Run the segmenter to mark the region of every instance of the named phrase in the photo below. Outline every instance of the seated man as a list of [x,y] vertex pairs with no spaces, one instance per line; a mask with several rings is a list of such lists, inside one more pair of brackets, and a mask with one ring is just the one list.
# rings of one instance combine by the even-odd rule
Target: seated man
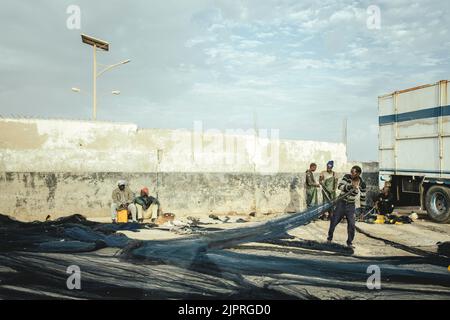
[[394,209],[394,198],[391,192],[389,187],[385,186],[381,191],[376,200],[376,207],[381,215],[388,215],[392,213]]
[[152,220],[156,219],[160,214],[161,210],[160,206],[160,202],[155,198],[149,195],[149,191],[147,187],[145,187],[140,191],[140,196],[135,198],[134,202],[136,206],[139,221],[142,222],[144,219],[148,219],[152,218]]
[[136,207],[134,203],[134,195],[132,191],[126,186],[126,181],[120,180],[118,183],[118,187],[112,193],[112,201],[111,210],[112,222],[116,224],[117,218],[117,211],[126,209],[131,216],[133,222],[137,222],[136,213]]

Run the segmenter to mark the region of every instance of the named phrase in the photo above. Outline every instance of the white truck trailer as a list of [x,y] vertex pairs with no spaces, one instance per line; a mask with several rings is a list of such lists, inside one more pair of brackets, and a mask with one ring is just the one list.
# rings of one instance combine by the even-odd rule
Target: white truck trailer
[[450,222],[450,88],[449,81],[445,81],[395,92],[379,97],[379,153],[380,181],[391,181],[391,189],[395,196],[397,206],[418,206],[427,211],[432,220],[442,223]]

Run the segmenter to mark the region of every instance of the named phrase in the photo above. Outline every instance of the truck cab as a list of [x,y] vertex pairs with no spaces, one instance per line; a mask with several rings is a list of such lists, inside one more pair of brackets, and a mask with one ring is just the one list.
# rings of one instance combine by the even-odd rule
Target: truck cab
[[433,221],[441,223],[450,223],[450,103],[449,99],[450,91],[449,81],[443,80],[436,83],[394,92],[378,97],[379,121],[379,160],[380,182],[390,181],[395,200],[397,206],[419,206],[426,211]]

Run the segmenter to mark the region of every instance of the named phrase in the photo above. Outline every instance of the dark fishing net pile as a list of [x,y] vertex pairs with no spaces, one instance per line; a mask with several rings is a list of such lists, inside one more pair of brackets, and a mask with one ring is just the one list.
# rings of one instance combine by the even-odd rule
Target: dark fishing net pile
[[[399,292],[409,297],[425,294],[450,297],[450,274],[447,270],[448,260],[434,260],[428,257],[359,258],[342,248],[333,248],[325,243],[286,240],[288,231],[312,222],[332,207],[331,202],[300,213],[288,214],[265,222],[242,224],[236,229],[216,230],[195,223],[192,234],[180,238],[165,240],[139,240],[131,239],[118,231],[136,231],[156,227],[150,224],[116,224],[92,222],[78,214],[53,221],[24,223],[0,214],[0,257],[4,265],[31,276],[16,281],[30,287],[30,277],[36,281],[54,279],[56,287],[65,279],[64,273],[56,277],[54,272],[49,273],[48,266],[54,263],[66,264],[67,255],[63,258],[54,254],[70,254],[78,263],[84,263],[83,270],[92,270],[93,282],[85,284],[90,288],[84,293],[93,297],[104,297],[106,292],[116,292],[118,297],[146,295],[163,298],[189,297],[193,285],[198,284],[195,297],[201,297],[203,291],[211,290],[211,297],[228,296],[232,291],[235,297],[286,298],[289,294],[265,288],[254,287],[245,277],[270,277],[276,282],[292,282],[290,277],[297,277],[296,284],[303,286],[310,286],[359,292],[365,285],[368,266],[375,264],[383,268],[382,279],[395,288],[390,290],[383,290],[382,294],[387,295]],[[158,270],[159,265],[169,268],[177,268],[177,274],[183,274],[196,280],[164,281],[168,274],[164,272],[152,281],[158,283],[157,290],[125,292],[124,288],[151,286],[146,277],[133,272],[134,267],[143,275]],[[114,261],[108,256],[87,256],[81,260],[83,253],[95,252],[105,248],[117,248],[119,253],[114,256]],[[299,292],[299,288],[292,297],[315,298],[307,292]],[[294,256],[280,255],[284,247],[290,253],[296,250],[300,253]],[[47,284],[36,283],[36,288],[50,290]],[[120,291],[114,289],[117,279],[121,279]],[[428,291],[420,289],[422,285],[435,288]],[[448,250],[445,244],[440,251]],[[273,245],[278,247],[267,247],[262,244]],[[336,254],[325,253],[335,250]],[[318,250],[316,255],[310,249]],[[190,286],[182,293],[184,286]],[[175,279],[175,274],[168,277]]]
[[37,222],[27,223],[15,220],[8,216],[0,215],[0,251],[6,252],[11,251],[53,252],[73,253],[94,251],[106,247],[125,247],[131,240],[122,234],[116,232],[120,230],[134,230],[136,231],[146,226],[135,224],[103,224],[90,221],[81,215],[76,214],[53,221]]
[[94,251],[105,247],[124,248],[133,243],[139,242],[139,249],[127,250],[127,255],[133,254],[137,257],[146,256],[160,258],[159,248],[164,252],[172,252],[175,257],[177,252],[182,252],[184,256],[187,251],[195,250],[200,252],[210,249],[225,248],[248,242],[260,241],[279,237],[285,234],[289,230],[308,223],[319,216],[322,212],[327,210],[332,205],[326,204],[301,213],[284,216],[280,218],[234,229],[215,231],[210,231],[197,225],[192,226],[191,231],[192,235],[179,240],[151,241],[137,241],[130,239],[118,231],[133,231],[137,232],[141,229],[151,229],[155,225],[134,223],[120,224],[101,223],[89,221],[81,215],[75,215],[64,217],[54,221],[36,222],[27,223],[15,220],[8,216],[0,215],[0,251],[62,252],[69,253]]

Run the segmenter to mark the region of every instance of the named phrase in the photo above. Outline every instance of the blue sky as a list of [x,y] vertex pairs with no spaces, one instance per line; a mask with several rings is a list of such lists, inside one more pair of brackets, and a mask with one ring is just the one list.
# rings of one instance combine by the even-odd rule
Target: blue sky
[[[450,50],[450,2],[446,1],[224,1],[59,1],[3,0],[0,21],[4,36],[0,46],[0,114],[37,117],[88,119],[91,115],[91,49],[80,42],[80,33],[86,33],[111,42],[111,52],[98,54],[99,63],[110,64],[129,58],[131,63],[110,71],[98,80],[98,119],[137,123],[140,127],[173,128],[193,128],[193,121],[203,121],[204,129],[253,129],[255,113],[258,128],[279,129],[281,138],[340,142],[342,138],[342,120],[348,118],[349,157],[354,160],[377,160],[377,95],[449,78]],[[81,10],[81,30],[67,29],[68,5],[78,5]],[[367,8],[372,5],[380,7],[381,29],[367,29]],[[110,95],[111,90],[121,90],[121,96]],[[71,91],[72,86],[83,90],[78,94]]]

